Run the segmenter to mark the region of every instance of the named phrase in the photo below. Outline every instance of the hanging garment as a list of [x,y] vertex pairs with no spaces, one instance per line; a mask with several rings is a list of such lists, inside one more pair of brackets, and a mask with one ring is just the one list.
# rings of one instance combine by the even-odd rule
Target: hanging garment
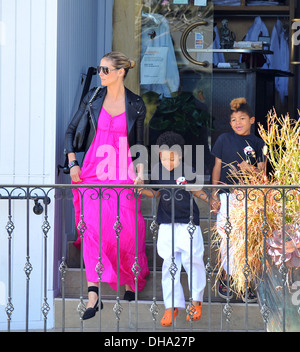
[[280,69],[281,64],[280,55],[279,57],[280,49],[280,34],[282,30],[282,26],[281,21],[276,20],[278,21],[277,22],[274,26],[272,31],[270,43],[270,50],[274,53],[270,55],[268,55],[268,68],[273,69]]
[[[213,53],[213,64],[217,66],[219,62],[220,63],[224,63],[225,62],[224,53]],[[214,38],[213,44],[213,48],[216,49],[220,49],[220,38],[217,26],[214,26],[215,40]]]
[[254,23],[249,29],[244,40],[247,41],[258,41],[259,36],[269,36],[269,34],[268,30],[266,26],[262,20],[259,16],[255,18]]
[[277,1],[261,1],[257,0],[253,1],[249,0],[247,2],[247,6],[275,6],[279,5],[279,2]]
[[[153,13],[143,13],[143,19],[141,39],[141,88],[145,91],[153,91],[163,96],[170,97],[172,92],[178,91],[180,81],[178,68],[173,44],[167,19],[161,15]],[[151,69],[153,69],[153,83],[149,84],[151,77]],[[156,73],[159,68],[160,74]],[[153,48],[153,52],[151,54],[151,48]],[[146,52],[147,57],[144,56]],[[146,58],[149,61],[145,61]]]
[[225,6],[239,6],[241,5],[241,1],[239,0],[213,0],[214,5]]
[[[269,55],[269,68],[276,70],[289,71],[289,49],[288,44],[282,22],[278,19],[273,28],[271,38],[270,50],[273,51],[273,55]],[[275,77],[275,87],[279,94],[282,104],[284,99],[288,94],[288,77]]]
[[[284,30],[283,30],[281,34],[280,41],[280,57],[282,58],[281,69],[282,70],[288,72],[289,70],[289,47],[288,42],[286,38]],[[282,102],[283,102],[285,97],[288,96],[288,81],[289,81],[288,77],[277,77],[275,83],[276,88],[278,91]]]
[[[269,36],[269,34],[268,30],[266,26],[262,20],[260,16],[259,16],[255,18],[254,23],[249,29],[244,39],[242,40],[249,41],[258,41],[259,37],[262,36]],[[267,62],[261,67],[263,68],[267,68]],[[241,58],[242,60],[242,56],[241,54]]]

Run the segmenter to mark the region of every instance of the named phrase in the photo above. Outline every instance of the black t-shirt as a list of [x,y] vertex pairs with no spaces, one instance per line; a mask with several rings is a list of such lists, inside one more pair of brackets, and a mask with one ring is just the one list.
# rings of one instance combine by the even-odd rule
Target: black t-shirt
[[[167,187],[160,190],[160,198],[158,207],[157,218],[158,224],[165,224],[172,223],[172,198],[174,198],[174,206],[175,212],[174,219],[174,223],[190,223],[190,200],[192,196],[191,192],[182,189],[168,188]],[[180,164],[176,169],[169,171],[164,168],[160,162],[152,169],[150,184],[168,185],[177,184],[185,185],[186,183],[193,184],[195,183],[195,179],[191,181],[187,181],[184,175],[183,164]],[[192,200],[193,206],[193,222],[195,225],[199,225],[199,216],[200,216],[198,207],[194,199]]]
[[263,149],[264,143],[262,139],[252,134],[245,136],[241,136],[233,132],[228,132],[230,133],[225,133],[219,136],[214,145],[212,149],[212,154],[216,157],[222,160],[222,165],[220,181],[222,183],[228,184],[232,184],[233,182],[229,176],[230,174],[230,164],[238,169],[237,163],[238,164],[246,160],[249,164],[257,166],[257,164],[264,161]]

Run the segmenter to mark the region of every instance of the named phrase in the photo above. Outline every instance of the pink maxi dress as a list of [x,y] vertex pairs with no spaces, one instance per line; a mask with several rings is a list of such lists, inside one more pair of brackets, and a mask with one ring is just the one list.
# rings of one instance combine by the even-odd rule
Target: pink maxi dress
[[[137,245],[138,251],[138,291],[142,290],[147,282],[145,278],[149,273],[148,264],[145,252],[145,222],[140,210],[140,200],[138,199],[138,208],[136,213],[136,197],[133,188],[129,189],[116,188],[110,189],[101,187],[101,260],[104,270],[101,276],[101,282],[107,282],[113,289],[117,291],[117,235],[114,226],[118,218],[120,226],[119,243],[119,285],[128,284],[135,291],[135,276],[132,269],[136,261],[136,220],[137,224],[138,241]],[[82,184],[122,184],[126,185],[134,183],[135,174],[129,150],[127,134],[126,112],[113,117],[102,107],[98,121],[97,131],[94,139],[85,157],[81,171]],[[86,271],[87,282],[98,282],[98,275],[96,268],[99,261],[99,194],[99,187],[94,190],[81,188],[73,191],[74,196],[73,200],[75,211],[75,219],[77,227],[81,220],[85,222],[83,237],[83,255]],[[80,211],[83,202],[83,212]]]

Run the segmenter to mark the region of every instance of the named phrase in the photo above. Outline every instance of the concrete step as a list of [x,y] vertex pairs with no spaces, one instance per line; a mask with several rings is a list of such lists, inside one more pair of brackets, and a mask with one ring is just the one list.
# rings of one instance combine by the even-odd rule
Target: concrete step
[[[147,283],[142,291],[138,292],[138,300],[152,300],[154,295],[157,300],[163,300],[161,280],[162,275],[161,271],[156,271],[156,281],[154,278],[154,273],[151,271],[147,278]],[[77,268],[70,268],[66,273],[64,283],[64,287],[65,297],[72,298],[76,298],[80,297],[80,288],[81,270]],[[101,284],[101,295],[102,299],[116,299],[117,293],[105,282]],[[186,299],[188,299],[190,295],[189,296],[188,280],[186,272],[182,270],[181,275],[181,282]],[[210,297],[212,302],[222,302],[225,301],[216,294],[215,288],[211,287],[210,293]],[[87,290],[85,270],[83,268],[83,298],[88,296]],[[204,294],[204,301],[208,301],[209,297],[209,287],[206,283]],[[243,302],[237,298],[234,294],[231,300],[232,303],[238,303]],[[120,298],[123,298],[125,291],[124,286],[120,286]],[[211,280],[213,286],[215,281],[214,274]],[[153,288],[155,285],[155,292],[154,294]]]
[[[69,268],[80,268],[80,251],[73,245],[73,241],[69,241],[67,244],[67,264]],[[210,260],[211,266],[214,270],[218,262],[218,252],[216,247],[212,246],[211,251],[209,252],[207,243],[204,243],[205,248],[204,257],[203,256],[204,263],[208,263],[208,258],[210,255]],[[146,254],[148,261],[149,270],[153,270],[153,260],[154,256],[153,247],[154,246],[153,241],[146,241]],[[155,250],[156,266],[157,270],[161,270],[162,265],[162,261],[161,257],[157,254],[157,250]]]
[[[236,303],[232,305],[232,312],[229,325],[227,325],[225,316],[223,311],[225,303],[219,303],[211,303],[210,308],[208,303],[203,303],[202,316],[200,320],[191,324],[186,321],[187,314],[184,310],[180,310],[175,322],[175,327],[176,331],[188,331],[192,329],[194,331],[223,331],[229,329],[232,331],[244,331],[247,329],[250,331],[263,331],[264,327],[258,304],[249,304],[247,311],[245,304]],[[162,301],[157,301],[158,313],[155,321],[150,310],[152,301],[138,301],[137,311],[135,302],[129,302],[121,300],[122,311],[120,316],[119,327],[119,332],[150,331],[156,331],[161,332],[172,331],[172,327],[168,328],[164,328],[159,324],[164,313],[164,306]],[[97,313],[95,317],[83,322],[83,327],[84,331],[98,331],[101,323],[101,331],[106,332],[114,332],[117,328],[117,321],[113,308],[116,302],[112,300],[103,300],[104,307],[102,311]],[[81,322],[77,308],[79,303],[79,299],[65,299],[65,314],[64,323],[65,331],[80,331]],[[55,301],[55,330],[60,331],[62,328],[62,311],[63,303],[62,299],[57,298]]]

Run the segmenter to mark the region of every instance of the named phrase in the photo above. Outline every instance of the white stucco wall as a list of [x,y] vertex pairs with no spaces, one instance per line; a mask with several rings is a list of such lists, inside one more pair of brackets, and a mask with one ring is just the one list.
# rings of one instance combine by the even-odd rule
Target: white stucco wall
[[[0,0],[0,187],[9,184],[17,185],[24,184],[55,184],[56,111],[57,61],[57,0]],[[26,200],[17,200],[12,202],[12,218],[15,228],[12,234],[12,303],[14,307],[11,324],[12,329],[25,329],[26,276],[23,268],[26,262],[27,234],[27,213]],[[36,215],[31,211],[34,203],[31,199],[29,205],[29,260],[33,268],[29,282],[29,303],[30,307],[29,320],[29,329],[43,328],[43,317],[40,309],[43,303],[43,264],[44,260],[42,223],[45,215]],[[5,229],[8,218],[8,201],[0,200],[0,330],[7,329],[7,316],[5,312],[8,292],[8,235]],[[54,202],[50,203],[47,220],[53,225],[48,234],[48,264],[47,293],[50,310],[48,317],[48,327],[53,326],[53,244]],[[4,191],[0,189],[0,193],[4,195]]]

